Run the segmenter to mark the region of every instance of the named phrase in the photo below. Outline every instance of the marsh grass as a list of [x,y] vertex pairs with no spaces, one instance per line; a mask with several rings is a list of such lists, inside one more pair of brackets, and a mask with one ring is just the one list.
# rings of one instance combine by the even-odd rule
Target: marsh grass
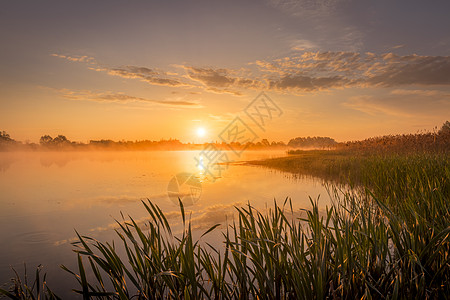
[[11,299],[43,299],[56,300],[61,299],[56,295],[52,291],[48,286],[46,280],[46,275],[41,275],[42,270],[42,266],[40,265],[37,267],[32,280],[29,281],[28,277],[27,268],[24,264],[24,273],[21,277],[18,272],[13,268],[14,276],[12,280],[12,285],[9,291],[0,288],[0,299],[2,295]]
[[[334,204],[322,210],[317,200],[311,200],[311,209],[305,210],[300,218],[288,198],[281,204],[276,203],[266,212],[262,213],[250,205],[236,208],[237,218],[222,231],[218,230],[216,225],[205,231],[199,239],[195,239],[188,217],[180,201],[181,220],[184,230],[175,234],[160,208],[149,201],[143,204],[149,215],[149,222],[140,226],[130,216],[118,222],[116,243],[106,243],[78,234],[78,242],[74,243],[78,262],[78,271],[62,267],[77,279],[78,287],[74,291],[87,299],[153,299],[158,298],[181,299],[356,299],[446,299],[450,293],[450,235],[449,187],[450,175],[448,156],[435,154],[376,156],[352,156],[336,153],[317,162],[310,157],[300,158],[303,162],[310,162],[310,166],[297,165],[302,172],[312,167],[317,173],[334,179],[335,185],[329,190]],[[221,246],[207,244],[202,237],[208,234],[219,234],[223,236]],[[343,182],[350,183],[355,188],[340,190],[338,185]],[[282,160],[271,160],[278,166],[284,167]],[[291,171],[297,164],[289,163]],[[42,296],[50,300],[51,293]]]
[[[75,291],[86,298],[129,299],[133,297],[140,299],[160,298],[189,299],[209,298],[220,299],[246,299],[251,298],[286,299],[363,298],[409,299],[442,298],[448,296],[449,265],[449,243],[450,227],[441,228],[420,218],[412,226],[404,221],[401,214],[393,212],[380,202],[361,204],[360,198],[355,194],[346,193],[340,196],[338,203],[321,213],[317,202],[311,200],[312,208],[299,220],[288,217],[293,213],[288,200],[281,207],[275,203],[272,209],[264,215],[251,206],[237,208],[238,218],[224,234],[224,247],[220,249],[193,241],[189,222],[180,238],[172,236],[170,227],[157,207],[148,202],[144,204],[152,217],[148,232],[144,233],[132,220],[117,231],[128,256],[120,258],[114,245],[79,236],[79,247],[76,251],[79,263],[78,272],[68,271],[78,278],[80,288]],[[85,278],[88,266],[95,275],[95,280],[90,282]],[[112,284],[112,289],[105,288],[105,280]],[[214,227],[204,233],[213,232]]]

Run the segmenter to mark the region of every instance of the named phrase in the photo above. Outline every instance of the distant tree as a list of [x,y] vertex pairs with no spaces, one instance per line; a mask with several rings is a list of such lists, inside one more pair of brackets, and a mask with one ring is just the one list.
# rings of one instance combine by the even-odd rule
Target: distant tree
[[116,143],[115,142],[111,140],[107,140],[101,139],[103,140],[90,140],[89,144],[92,145],[96,146],[100,146],[105,147],[112,146]]
[[266,147],[270,146],[270,142],[266,139],[262,139],[261,144],[265,147]]
[[336,145],[336,141],[333,139],[329,137],[298,137],[294,139],[292,139],[288,142],[288,146],[292,147],[301,148],[323,148],[330,147]]
[[4,131],[0,131],[0,150],[3,150],[13,145],[18,144],[15,140],[11,138],[9,134]]
[[61,145],[70,143],[70,141],[63,135],[59,135],[53,139],[53,143],[57,145]]
[[0,131],[0,141],[4,142],[8,142],[13,141],[15,140],[11,139],[10,135],[4,131]]
[[43,135],[45,136],[41,136],[39,143],[43,146],[48,146],[52,144],[53,140],[53,138],[52,137],[48,135]]
[[448,121],[446,121],[442,126],[440,130],[437,132],[440,134],[450,133],[450,122]]
[[284,147],[287,145],[282,141],[278,142],[274,141],[272,141],[271,146],[274,147]]
[[40,141],[39,141],[42,146],[60,147],[71,144],[71,142],[63,135],[58,135],[57,137],[53,138],[52,137],[48,135],[43,135],[45,136],[41,136]]
[[9,134],[4,131],[0,131],[0,151],[2,151],[11,147],[11,146],[15,146],[20,144],[20,142],[18,142],[11,138]]

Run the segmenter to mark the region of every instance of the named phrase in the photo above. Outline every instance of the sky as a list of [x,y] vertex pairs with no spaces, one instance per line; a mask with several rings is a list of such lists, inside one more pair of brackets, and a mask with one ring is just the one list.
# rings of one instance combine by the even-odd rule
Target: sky
[[[362,139],[379,135],[411,133],[440,127],[450,116],[450,1],[289,0],[191,1],[82,1],[24,1],[0,0],[0,130],[5,131],[17,140],[37,142],[42,135],[65,135],[69,140],[85,142],[94,139],[133,140],[176,138],[184,142],[220,141],[221,133],[238,117],[261,138],[285,142],[298,136],[329,136],[339,141]],[[262,91],[280,111],[267,120],[263,129],[255,125],[245,112]],[[199,135],[199,128],[204,128],[205,134]]]

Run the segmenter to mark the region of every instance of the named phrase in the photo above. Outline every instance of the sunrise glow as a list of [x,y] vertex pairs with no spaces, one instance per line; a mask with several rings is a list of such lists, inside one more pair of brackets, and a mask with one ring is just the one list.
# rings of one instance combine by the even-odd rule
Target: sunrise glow
[[206,132],[205,128],[201,127],[197,129],[196,132],[197,136],[200,137],[204,137],[206,134]]
[[[133,140],[176,138],[183,142],[194,142],[205,134],[200,130],[193,134],[192,123],[202,119],[209,124],[208,132],[219,132],[263,90],[283,109],[283,116],[274,121],[260,138],[285,142],[297,136],[330,136],[339,141],[360,139],[378,135],[406,133],[432,129],[446,121],[450,110],[450,44],[448,37],[449,19],[445,13],[449,10],[438,5],[418,4],[408,8],[408,14],[400,2],[374,2],[367,6],[331,1],[270,1],[224,2],[210,1],[142,2],[126,5],[121,2],[95,3],[88,4],[44,1],[31,7],[10,0],[2,4],[4,12],[0,34],[4,46],[0,50],[3,63],[0,72],[1,128],[18,140],[36,142],[44,135],[56,136],[62,134],[72,141],[87,141],[92,139]],[[430,22],[417,23],[424,10],[430,18]]]

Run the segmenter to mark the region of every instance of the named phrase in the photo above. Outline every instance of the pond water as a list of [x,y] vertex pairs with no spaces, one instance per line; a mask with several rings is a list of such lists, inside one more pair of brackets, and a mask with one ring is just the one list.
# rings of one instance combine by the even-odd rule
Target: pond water
[[[183,171],[192,174],[201,183],[199,197],[194,204],[185,208],[195,229],[204,230],[217,223],[228,224],[232,221],[236,206],[244,205],[248,202],[262,210],[273,205],[274,198],[281,204],[286,197],[290,197],[295,209],[310,207],[309,196],[316,198],[321,194],[321,205],[328,201],[327,192],[321,181],[311,178],[293,178],[289,175],[264,168],[233,163],[222,170],[221,177],[214,180],[205,175],[205,171],[194,158],[199,156],[199,151],[176,151],[112,152],[47,152],[25,153],[0,153],[0,284],[8,282],[12,275],[11,266],[22,272],[25,262],[29,273],[33,273],[37,265],[42,264],[47,275],[47,282],[57,294],[64,296],[76,285],[73,278],[59,268],[61,263],[75,270],[76,256],[72,251],[73,247],[70,243],[75,240],[75,229],[81,234],[91,236],[102,241],[111,241],[114,237],[114,219],[120,219],[121,212],[138,220],[143,220],[148,216],[140,200],[148,199],[159,206],[169,217],[180,209],[168,196],[168,185],[172,178]],[[241,161],[283,156],[285,152],[269,151],[247,151],[240,157]],[[168,218],[174,227],[181,223],[179,217]],[[219,240],[220,233],[212,233]]]

